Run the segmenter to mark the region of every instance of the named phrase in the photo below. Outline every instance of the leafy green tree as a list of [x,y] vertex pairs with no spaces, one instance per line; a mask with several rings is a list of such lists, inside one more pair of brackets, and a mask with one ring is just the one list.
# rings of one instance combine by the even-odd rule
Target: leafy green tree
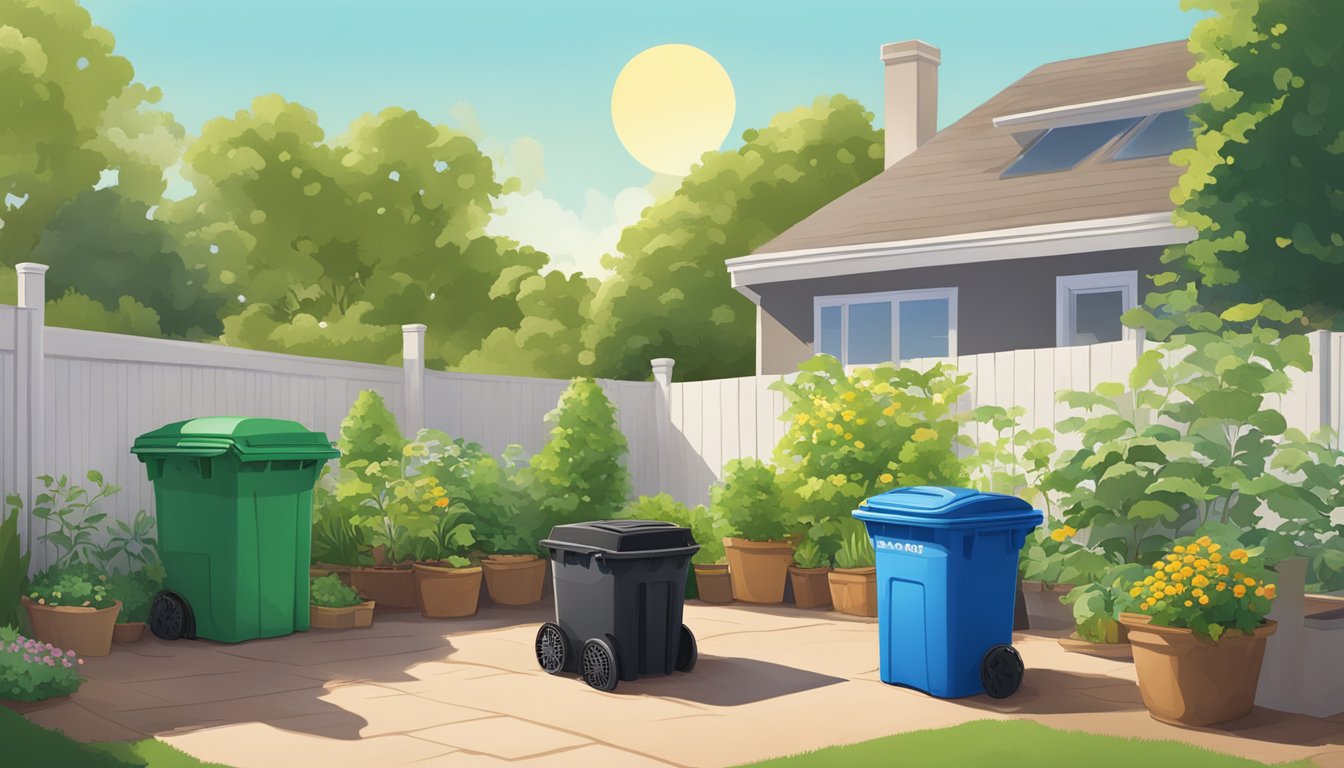
[[607,262],[615,273],[598,289],[583,336],[585,348],[581,362],[603,377],[647,379],[650,358],[675,357],[678,377],[687,380],[745,375],[753,372],[755,309],[751,302],[731,288],[724,260],[746,255],[806,216],[882,170],[883,134],[872,126],[873,114],[845,96],[834,96],[774,117],[765,129],[745,131],[743,146],[733,151],[707,153],[671,197],[651,207],[639,222],[625,230],[618,245],[621,257]]
[[579,274],[567,276],[556,270],[543,275],[527,265],[506,268],[491,291],[490,297],[512,296],[523,316],[516,327],[501,327],[491,332],[478,349],[468,354],[454,367],[459,370],[491,374],[559,378],[568,377],[581,370],[578,360],[582,350],[580,335],[598,281]]
[[544,512],[548,523],[555,525],[594,519],[615,518],[626,505],[631,493],[631,479],[624,460],[628,450],[626,438],[619,428],[615,409],[598,384],[591,379],[579,378],[574,380],[560,398],[557,408],[546,416],[552,426],[550,439],[519,474],[519,484],[531,495],[532,503]]
[[375,390],[363,390],[357,397],[346,417],[342,421],[336,445],[341,454],[340,465],[346,467],[358,462],[386,462],[400,460],[407,441],[400,429],[394,414],[388,409],[382,397]]
[[1344,50],[1339,43],[1339,30],[1344,29],[1344,3],[1288,0],[1183,0],[1184,8],[1215,12],[1195,25],[1190,44],[1199,59],[1191,75],[1206,87],[1200,104],[1191,111],[1198,128],[1195,148],[1176,153],[1174,160],[1187,168],[1172,196],[1179,206],[1176,217],[1199,231],[1198,240],[1168,252],[1166,259],[1200,280],[1202,302],[1216,313],[1236,304],[1268,298],[1307,314],[1300,324],[1326,327],[1344,324],[1344,225],[1344,97],[1339,86],[1344,80]]

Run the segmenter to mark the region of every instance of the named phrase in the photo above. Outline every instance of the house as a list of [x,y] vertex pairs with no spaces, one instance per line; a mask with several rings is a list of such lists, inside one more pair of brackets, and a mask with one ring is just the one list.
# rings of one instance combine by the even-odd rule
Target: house
[[940,132],[936,131],[938,49],[918,40],[881,46],[885,75],[886,170],[824,207],[748,255],[727,261],[733,286],[758,304],[757,373],[787,373],[816,352],[832,354],[849,364],[1115,341],[1129,336],[1119,316],[1142,300],[1166,246],[1192,240],[1194,230],[1173,226],[1171,192],[1181,172],[1169,154],[1194,142],[1185,110],[1197,102],[1201,88],[1186,77],[1195,60],[1181,41],[1056,62],[1037,68]]

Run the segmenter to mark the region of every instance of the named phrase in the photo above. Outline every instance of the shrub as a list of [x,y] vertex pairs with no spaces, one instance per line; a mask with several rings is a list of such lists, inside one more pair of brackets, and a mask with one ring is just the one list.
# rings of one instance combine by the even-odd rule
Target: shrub
[[[68,475],[57,478],[45,474],[38,478],[43,484],[43,491],[34,498],[32,516],[46,523],[49,530],[38,539],[55,547],[57,555],[54,565],[60,567],[94,563],[99,557],[100,549],[94,541],[102,523],[107,517],[107,513],[96,511],[97,503],[120,491],[119,487],[106,482],[100,472],[90,470],[86,476],[94,490],[69,481]],[[16,497],[11,497],[13,505],[21,508],[22,504]]]
[[783,473],[785,485],[800,504],[799,519],[809,523],[843,518],[874,491],[896,485],[966,485],[966,471],[953,450],[958,443],[959,420],[953,409],[958,398],[967,392],[967,377],[940,363],[923,372],[888,364],[858,369],[847,375],[835,357],[819,355],[803,363],[794,382],[781,381],[771,386],[784,394],[789,405],[782,417],[789,425],[775,450],[775,461]]
[[1061,599],[1062,603],[1072,605],[1076,633],[1083,640],[1095,643],[1119,643],[1119,613],[1129,602],[1125,599],[1135,580],[1143,578],[1144,566],[1137,564],[1112,565],[1094,581],[1076,587]]
[[149,611],[155,594],[162,588],[165,572],[162,566],[152,565],[128,574],[115,574],[108,576],[105,583],[107,592],[111,598],[122,602],[122,607],[117,617],[117,623],[144,622],[148,621]]
[[363,601],[356,591],[342,582],[337,575],[331,574],[326,576],[311,579],[310,588],[310,600],[313,605],[328,608],[341,608],[354,606],[359,604]]
[[1276,587],[1265,561],[1263,547],[1245,547],[1235,537],[1219,536],[1217,541],[1206,535],[1198,538],[1188,537],[1174,544],[1153,563],[1151,574],[1132,582],[1126,604],[1149,616],[1154,625],[1191,629],[1195,634],[1217,641],[1228,628],[1250,633],[1264,621],[1276,596]]
[[1034,430],[1019,428],[1018,422],[1027,412],[1022,406],[1006,407],[988,405],[975,408],[971,413],[971,421],[987,426],[993,433],[993,437],[979,442],[965,460],[971,486],[983,491],[1015,495],[1041,506],[1050,518],[1052,512],[1050,495],[1043,491],[1044,481],[1052,467],[1057,450],[1054,429],[1044,427]]
[[1065,523],[1053,529],[1038,528],[1029,535],[1019,558],[1019,572],[1022,579],[1038,581],[1047,588],[1062,584],[1079,585],[1095,582],[1114,562],[1103,554],[1080,544],[1074,538],[1079,532]]
[[756,541],[783,540],[794,529],[793,516],[785,509],[784,496],[780,477],[773,466],[752,458],[730,460],[725,466],[725,477],[711,492],[711,515],[722,520],[729,535]]
[[690,529],[700,548],[691,560],[697,564],[709,564],[722,562],[725,556],[722,539],[727,535],[731,535],[731,531],[722,518],[712,514],[702,504],[691,508],[667,494],[659,494],[655,496],[642,496],[626,507],[620,516],[624,518],[664,521]]
[[77,565],[49,569],[36,578],[28,590],[28,598],[39,605],[85,607],[99,609],[111,607],[115,600],[108,588],[106,575],[98,573],[90,566]]
[[23,552],[17,526],[19,516],[22,512],[22,505],[17,495],[12,494],[6,497],[6,504],[11,510],[0,523],[0,626],[19,626],[22,611],[20,601],[20,596],[29,570],[29,553]]
[[626,440],[618,427],[615,410],[597,383],[591,379],[581,378],[574,380],[561,397],[557,408],[547,415],[547,421],[553,425],[548,442],[529,462],[520,479],[531,500],[543,513],[549,523],[558,524],[616,517],[625,506],[631,494],[631,481],[623,460],[628,450]]
[[340,463],[343,467],[359,462],[370,463],[392,461],[398,459],[407,441],[396,422],[396,418],[386,406],[382,397],[375,390],[365,390],[360,392],[340,427],[337,446],[341,453]]
[[499,460],[488,454],[477,445],[439,434],[442,447],[436,467],[432,470],[454,503],[463,505],[470,513],[475,541],[484,554],[536,554],[539,550],[539,542],[549,531],[544,514],[524,493],[518,477],[520,446],[510,445]]
[[73,651],[63,651],[53,645],[24,637],[10,627],[0,625],[0,698],[21,701],[38,701],[53,697],[71,694],[79,688],[81,680],[76,668],[84,663]]

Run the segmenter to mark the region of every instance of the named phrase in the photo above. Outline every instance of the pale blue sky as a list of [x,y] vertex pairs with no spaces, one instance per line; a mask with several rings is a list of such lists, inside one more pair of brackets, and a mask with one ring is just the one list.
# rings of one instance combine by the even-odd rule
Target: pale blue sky
[[340,132],[354,116],[391,105],[415,109],[434,120],[449,121],[448,108],[461,101],[473,105],[484,134],[505,144],[526,135],[544,146],[547,177],[540,190],[566,207],[581,210],[587,189],[608,195],[649,182],[651,174],[627,154],[613,131],[609,110],[611,86],[624,63],[646,47],[673,42],[698,46],[719,59],[733,80],[739,107],[726,146],[737,146],[742,130],[766,123],[773,114],[836,91],[856,97],[880,117],[881,69],[876,53],[881,43],[916,37],[941,48],[940,124],[944,126],[1035,66],[1052,60],[1184,38],[1196,17],[1180,11],[1178,0],[870,0],[724,2],[720,0],[609,1],[283,0],[83,0],[96,22],[115,33],[118,51],[132,60],[139,80],[165,89],[164,105],[194,134],[207,119],[246,107],[254,95],[275,91],[315,109],[330,136]]

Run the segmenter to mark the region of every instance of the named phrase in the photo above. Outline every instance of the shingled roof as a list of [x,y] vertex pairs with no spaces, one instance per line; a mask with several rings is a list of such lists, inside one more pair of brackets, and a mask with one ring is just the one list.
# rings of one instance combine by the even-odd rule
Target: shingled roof
[[1174,208],[1169,195],[1181,172],[1166,156],[1111,162],[1089,159],[1066,171],[1000,179],[1001,172],[1023,151],[1011,128],[994,126],[994,118],[1048,109],[1192,87],[1187,75],[1195,60],[1181,41],[1061,61],[1039,67],[939,133],[915,151],[869,181],[833,201],[755,251],[760,254],[899,241],[1077,221],[1166,212]]

